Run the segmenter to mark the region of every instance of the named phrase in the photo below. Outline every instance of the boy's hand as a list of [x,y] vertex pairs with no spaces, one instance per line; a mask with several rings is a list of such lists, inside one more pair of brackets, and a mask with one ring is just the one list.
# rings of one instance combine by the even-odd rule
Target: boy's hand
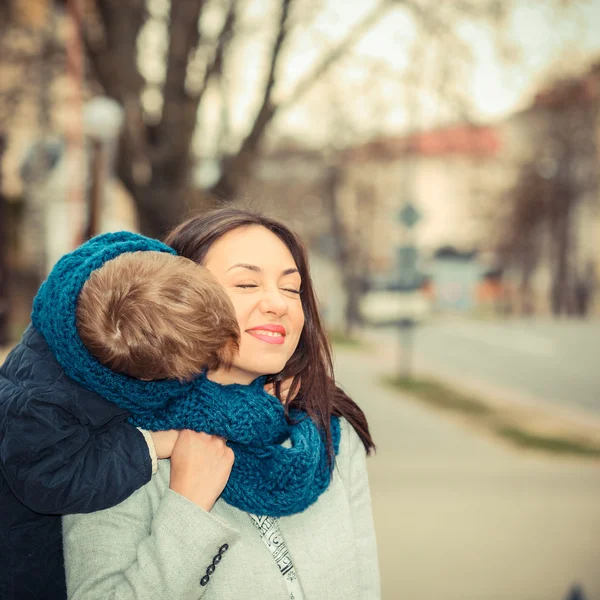
[[[296,396],[288,397],[293,379],[294,378],[288,378],[281,383],[281,395],[282,403],[286,404],[292,400]],[[275,396],[275,386],[272,382],[264,386],[265,391],[270,394]]]
[[226,485],[229,478],[235,457],[233,451],[227,446],[224,438],[190,430],[182,430],[175,444],[171,457],[170,489],[189,499],[205,510],[210,511]]
[[159,459],[170,458],[175,444],[181,431],[175,430],[167,430],[165,431],[150,432],[153,440],[158,460]]

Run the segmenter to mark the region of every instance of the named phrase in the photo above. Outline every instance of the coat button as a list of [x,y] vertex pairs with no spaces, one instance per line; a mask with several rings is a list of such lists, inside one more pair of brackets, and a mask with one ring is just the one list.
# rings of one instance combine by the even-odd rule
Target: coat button
[[215,570],[215,566],[216,565],[212,564],[207,567],[206,574],[209,576],[213,574]]
[[204,575],[200,581],[200,585],[202,586],[206,586],[208,583],[210,579],[209,575]]
[[215,565],[219,564],[222,558],[222,556],[221,554],[217,554],[213,559],[213,565]]
[[228,544],[223,544],[219,550],[219,554],[223,554],[227,551],[229,547]]

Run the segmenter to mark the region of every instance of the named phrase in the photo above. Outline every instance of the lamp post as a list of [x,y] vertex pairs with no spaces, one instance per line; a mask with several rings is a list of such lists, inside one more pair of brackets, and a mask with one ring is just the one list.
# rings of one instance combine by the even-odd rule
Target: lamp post
[[107,183],[111,175],[113,159],[124,118],[124,111],[120,104],[111,98],[103,97],[95,97],[85,105],[83,113],[83,125],[84,133],[91,142],[91,180],[87,205],[87,218],[83,236],[83,242],[100,232],[100,219],[105,197]]

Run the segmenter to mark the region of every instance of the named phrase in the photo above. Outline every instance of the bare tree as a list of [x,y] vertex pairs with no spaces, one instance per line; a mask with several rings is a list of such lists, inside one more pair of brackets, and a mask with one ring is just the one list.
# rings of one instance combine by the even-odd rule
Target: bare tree
[[[94,74],[106,94],[122,103],[126,114],[126,126],[121,143],[118,174],[134,198],[139,211],[142,230],[149,234],[159,235],[179,220],[188,207],[212,201],[190,186],[190,170],[194,162],[193,137],[197,132],[198,113],[210,87],[215,84],[222,92],[226,86],[229,52],[233,44],[247,32],[239,23],[245,4],[242,0],[213,1],[197,0],[172,0],[165,2],[90,0],[90,10],[77,16]],[[220,177],[208,196],[218,199],[229,199],[235,196],[241,182],[250,172],[262,139],[277,111],[299,99],[390,6],[390,2],[380,2],[350,31],[345,39],[327,53],[287,99],[275,100],[274,94],[278,75],[283,67],[283,50],[293,26],[291,15],[298,0],[282,0],[273,24],[265,28],[273,32],[257,111],[250,119],[249,129],[233,151],[219,151]],[[165,5],[161,13],[169,43],[164,56],[165,74],[161,80],[150,83],[143,73],[138,42],[141,32],[150,19],[157,18],[148,7],[152,5]],[[151,83],[161,99],[161,108],[150,116],[142,98]],[[215,10],[223,15],[220,31],[213,38],[203,33],[205,13],[214,19]]]
[[[597,206],[598,198],[598,176],[597,171],[598,151],[596,135],[600,105],[600,93],[586,90],[587,81],[582,90],[580,82],[564,82],[564,96],[550,100],[547,110],[549,114],[549,126],[545,147],[551,151],[556,167],[550,178],[548,212],[551,246],[552,274],[551,306],[554,314],[574,314],[580,310],[587,311],[587,305],[579,306],[576,300],[577,290],[586,284],[593,285],[592,281],[586,282],[589,262],[582,264],[577,259],[576,211],[585,203],[591,201]],[[591,75],[596,84],[600,83],[600,67]]]
[[[198,129],[198,115],[210,101],[208,90],[221,90],[222,115],[226,118],[228,99],[225,92],[231,72],[230,50],[249,32],[242,21],[247,2],[243,0],[132,0],[124,3],[113,0],[87,0],[84,11],[76,11],[80,3],[72,0],[68,5],[81,33],[94,77],[106,94],[123,104],[126,115],[117,168],[119,176],[133,197],[138,208],[142,230],[150,235],[160,235],[180,219],[190,207],[236,197],[242,184],[251,172],[264,136],[277,113],[299,101],[356,43],[381,17],[393,9],[410,10],[418,19],[424,19],[443,37],[446,27],[442,19],[435,16],[441,7],[428,7],[416,0],[377,0],[339,42],[325,51],[308,72],[285,97],[275,96],[278,79],[285,67],[285,46],[294,28],[304,24],[295,15],[310,10],[301,4],[301,0],[284,0],[272,3],[272,21],[263,23],[258,32],[265,31],[270,36],[269,49],[264,61],[264,77],[258,78],[254,94],[258,99],[255,111],[248,119],[248,126],[241,138],[217,149],[216,157],[220,164],[220,177],[207,195],[191,185],[190,172],[196,161],[193,145],[194,136],[202,136],[203,131]],[[149,24],[158,25],[166,41],[166,49],[155,52],[152,59],[164,65],[164,74],[157,78],[148,76],[143,64],[149,50],[140,41]],[[450,18],[462,13],[478,19],[480,14],[499,13],[496,0],[467,0],[460,9],[446,9]],[[216,33],[206,24],[215,21],[215,13],[220,15],[221,25]],[[149,107],[147,99],[149,90],[158,101],[159,107]]]
[[[343,160],[331,154],[326,171],[324,190],[324,205],[326,214],[330,222],[331,236],[333,243],[333,257],[340,270],[346,298],[344,311],[345,335],[352,336],[356,327],[362,323],[360,308],[360,301],[365,291],[368,278],[374,232],[371,225],[376,197],[372,188],[365,183],[361,183],[343,191]],[[349,218],[348,204],[353,204],[352,218]]]
[[527,163],[521,167],[514,186],[503,194],[500,200],[504,213],[499,215],[496,209],[491,217],[490,229],[496,232],[495,250],[499,261],[503,268],[507,270],[518,271],[518,293],[520,300],[520,312],[529,315],[535,312],[534,291],[532,287],[532,278],[542,259],[546,240],[543,222],[540,218],[546,211],[547,181],[540,173],[535,163]]
[[[144,232],[158,236],[180,219],[187,208],[237,196],[241,185],[251,172],[266,133],[277,114],[302,99],[324,75],[342,60],[368,30],[391,10],[406,10],[445,47],[447,56],[464,54],[464,45],[455,31],[463,19],[502,21],[512,3],[495,0],[465,0],[461,2],[439,2],[416,0],[372,0],[372,4],[339,42],[329,46],[287,95],[277,94],[278,83],[286,66],[286,47],[295,28],[307,27],[319,3],[297,0],[271,1],[269,17],[251,27],[245,22],[246,0],[68,0],[68,13],[81,32],[90,67],[89,72],[106,94],[123,104],[126,116],[117,168],[119,176],[135,200]],[[227,91],[233,75],[233,50],[248,36],[259,36],[268,48],[251,94],[257,100],[247,119],[247,127],[232,140],[230,136],[216,134],[224,143],[213,152],[219,164],[219,178],[207,195],[192,185],[191,171],[199,160],[194,151],[194,140],[208,135],[198,124],[198,117],[217,97],[221,107],[222,132],[226,130],[232,97]],[[152,37],[156,42],[151,49],[143,40]],[[65,3],[55,1],[47,6],[61,7]]]
[[530,281],[537,267],[546,259],[550,273],[549,304],[554,315],[575,314],[586,315],[595,289],[595,279],[592,249],[582,248],[581,227],[587,213],[596,219],[600,209],[598,205],[599,185],[597,170],[598,151],[596,135],[600,113],[600,95],[597,91],[597,84],[600,80],[600,67],[594,67],[585,77],[557,81],[547,90],[539,95],[534,105],[529,111],[530,118],[539,124],[534,133],[534,151],[531,159],[520,167],[515,185],[503,197],[505,215],[495,223],[499,238],[497,247],[503,266],[520,273],[521,291],[525,312],[533,312]]

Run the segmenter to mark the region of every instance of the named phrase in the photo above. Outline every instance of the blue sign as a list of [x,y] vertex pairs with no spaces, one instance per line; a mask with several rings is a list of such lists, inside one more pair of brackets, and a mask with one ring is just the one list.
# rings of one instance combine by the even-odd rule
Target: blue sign
[[405,203],[399,212],[398,217],[401,223],[406,227],[410,229],[416,225],[421,219],[422,215],[418,209],[409,201]]

